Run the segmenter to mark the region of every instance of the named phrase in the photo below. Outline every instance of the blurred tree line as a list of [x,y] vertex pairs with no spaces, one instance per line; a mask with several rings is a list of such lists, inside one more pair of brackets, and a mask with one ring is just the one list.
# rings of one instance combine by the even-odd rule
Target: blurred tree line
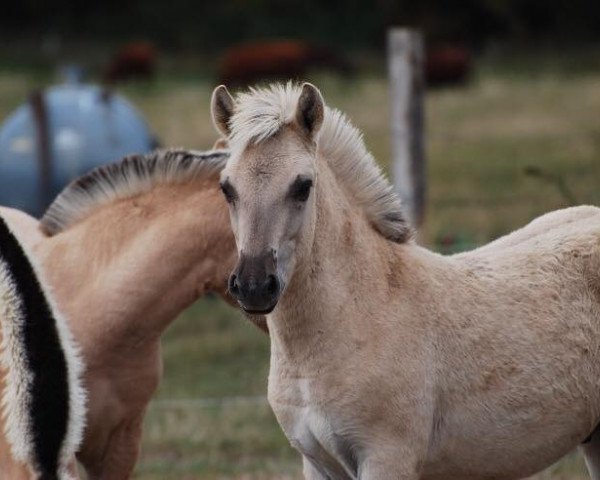
[[596,0],[569,0],[557,1],[531,0],[306,0],[222,0],[218,1],[160,0],[105,0],[101,2],[64,0],[10,0],[5,2],[0,20],[0,36],[6,39],[13,37],[55,35],[67,41],[85,39],[117,41],[134,37],[149,38],[165,48],[192,48],[209,53],[229,45],[249,40],[279,37],[303,38],[325,45],[350,49],[380,48],[385,38],[385,28],[391,25],[414,25],[424,29],[430,41],[460,41],[477,48],[492,39],[510,39],[545,42],[552,41],[573,43],[599,39],[600,2]]

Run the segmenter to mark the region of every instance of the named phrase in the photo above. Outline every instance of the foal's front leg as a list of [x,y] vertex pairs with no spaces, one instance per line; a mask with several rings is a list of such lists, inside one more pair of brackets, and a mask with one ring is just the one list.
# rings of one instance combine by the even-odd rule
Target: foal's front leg
[[358,480],[418,480],[420,476],[413,467],[406,467],[399,468],[398,462],[397,458],[395,464],[391,462],[387,463],[374,459],[366,462],[360,470]]
[[310,460],[305,456],[303,456],[303,473],[305,480],[352,480],[353,477],[348,476],[343,470],[342,467],[333,467],[333,470],[324,471],[318,467]]
[[592,480],[600,480],[600,427],[593,432],[589,442],[581,445],[580,449],[584,456],[587,469]]
[[[420,477],[418,454],[410,448],[404,449],[389,449],[382,446],[379,450],[371,452],[361,463],[359,467],[358,480],[418,480]],[[393,445],[393,442],[388,445]]]
[[317,468],[313,464],[306,456],[303,456],[303,475],[305,480],[330,480],[328,476],[321,474]]

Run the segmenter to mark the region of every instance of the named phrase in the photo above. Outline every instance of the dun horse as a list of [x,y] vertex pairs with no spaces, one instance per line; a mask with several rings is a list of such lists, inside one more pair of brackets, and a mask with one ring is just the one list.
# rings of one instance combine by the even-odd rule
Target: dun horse
[[363,144],[360,134],[339,112],[326,107],[318,90],[308,83],[299,88],[291,85],[249,91],[233,99],[223,86],[215,90],[212,104],[214,121],[220,132],[227,136],[232,153],[221,176],[240,259],[230,278],[230,289],[245,310],[266,313],[272,343],[268,397],[273,410],[292,445],[302,452],[306,479],[357,479],[366,480],[517,479],[541,470],[586,440],[583,449],[592,479],[600,480],[600,433],[592,433],[600,419],[600,208],[581,207],[552,212],[502,239],[468,253],[444,258],[413,243],[399,202]]
[[76,477],[75,454],[81,440],[85,417],[85,395],[80,383],[82,364],[66,324],[45,287],[41,273],[32,263],[23,246],[4,221],[0,217],[0,393],[2,408],[0,423],[0,478],[14,480],[66,480]]
[[226,151],[199,153],[171,150],[143,156],[133,156],[84,176],[66,188],[51,206],[40,223],[20,212],[4,209],[0,213],[27,242],[44,272],[79,344],[86,364],[85,385],[89,393],[87,426],[81,451],[77,455],[92,479],[128,479],[137,459],[145,410],[159,382],[161,374],[160,336],[180,312],[209,290],[225,295],[228,274],[237,258],[226,206],[219,191],[218,176],[228,156]]

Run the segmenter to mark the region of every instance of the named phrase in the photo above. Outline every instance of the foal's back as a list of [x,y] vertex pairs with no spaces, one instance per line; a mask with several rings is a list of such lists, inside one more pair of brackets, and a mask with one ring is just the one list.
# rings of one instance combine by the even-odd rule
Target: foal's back
[[[594,206],[582,205],[553,211],[536,218],[527,225],[488,244],[473,251],[463,254],[455,255],[455,258],[464,258],[482,255],[499,253],[508,248],[514,248],[525,251],[533,242],[538,245],[542,243],[548,247],[553,246],[553,239],[567,239],[569,244],[561,246],[559,250],[586,241],[589,234],[600,235],[600,208]],[[598,248],[598,243],[589,246],[593,250]]]
[[600,300],[600,208],[589,206],[581,206],[551,212],[536,219],[526,226],[478,249],[450,257],[473,277],[473,284],[483,284],[489,288],[494,288],[497,294],[508,294],[504,301],[516,300],[513,295],[535,301],[541,301],[546,308],[565,308],[575,314],[582,310],[592,314],[596,313]]

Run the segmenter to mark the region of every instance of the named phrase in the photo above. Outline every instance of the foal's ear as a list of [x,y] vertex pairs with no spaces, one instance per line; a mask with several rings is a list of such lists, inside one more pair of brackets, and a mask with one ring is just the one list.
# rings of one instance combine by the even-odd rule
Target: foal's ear
[[303,83],[302,90],[297,105],[295,118],[298,124],[308,135],[312,140],[318,132],[322,124],[324,115],[324,102],[320,92],[315,86],[309,83]]
[[213,122],[218,132],[226,137],[229,137],[230,131],[229,120],[233,114],[234,106],[234,102],[232,97],[227,89],[224,85],[219,85],[213,92],[211,100],[211,111]]

